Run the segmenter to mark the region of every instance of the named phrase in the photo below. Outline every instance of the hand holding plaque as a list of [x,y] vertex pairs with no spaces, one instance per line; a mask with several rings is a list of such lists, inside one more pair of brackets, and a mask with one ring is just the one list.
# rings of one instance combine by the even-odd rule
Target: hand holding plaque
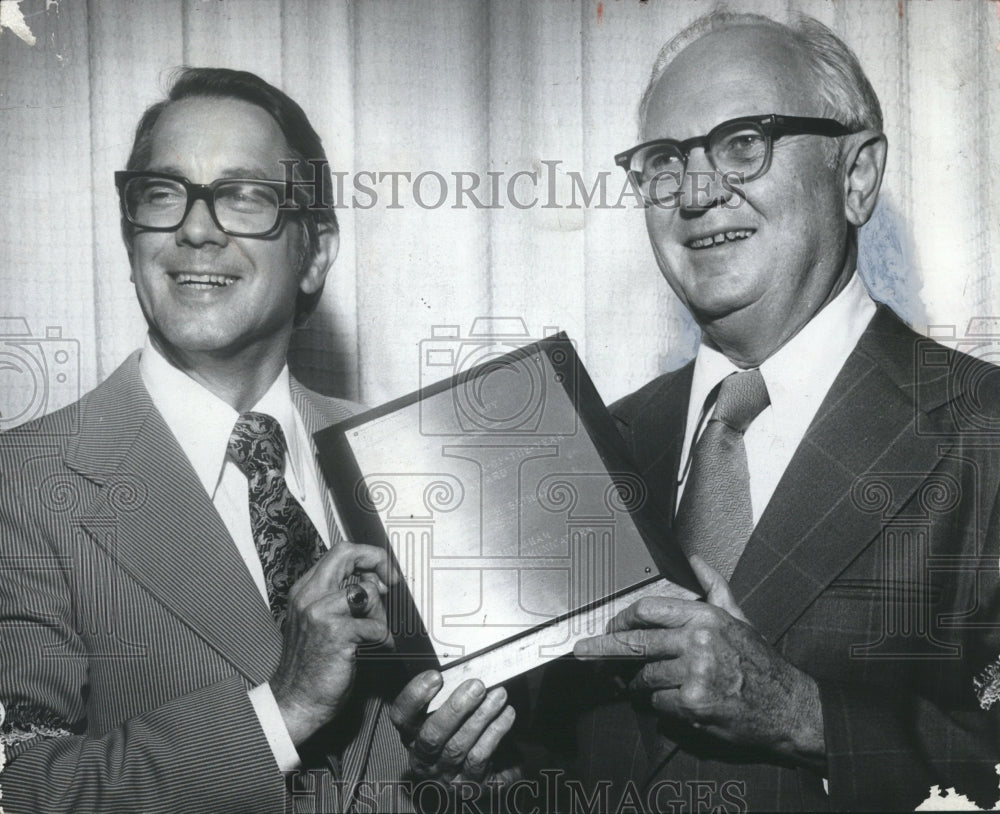
[[488,687],[572,650],[575,640],[600,633],[611,616],[644,594],[699,594],[699,586],[680,548],[664,537],[662,514],[629,463],[614,424],[565,334],[560,334],[516,350],[474,344],[471,365],[445,380],[323,431],[316,436],[322,464],[349,536],[357,542],[386,546],[403,576],[387,598],[388,621],[399,653],[414,673],[430,668],[442,671],[446,684],[435,700],[439,704],[466,678],[480,678]]

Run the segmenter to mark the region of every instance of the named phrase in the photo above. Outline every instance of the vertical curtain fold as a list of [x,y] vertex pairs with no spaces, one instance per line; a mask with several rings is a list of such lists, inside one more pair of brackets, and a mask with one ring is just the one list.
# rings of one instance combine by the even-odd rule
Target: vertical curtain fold
[[[0,225],[0,328],[10,334],[25,319],[33,339],[69,341],[79,360],[79,374],[48,388],[50,409],[100,382],[141,341],[145,327],[128,276],[111,173],[124,164],[138,116],[163,91],[170,69],[183,63],[248,69],[283,87],[302,104],[323,137],[334,172],[342,173],[341,248],[317,316],[294,340],[293,368],[315,388],[377,404],[450,372],[426,365],[427,342],[464,340],[477,317],[520,317],[530,338],[553,326],[569,330],[605,400],[617,398],[688,355],[698,336],[657,270],[634,198],[626,196],[612,155],[636,142],[636,104],[660,45],[709,7],[694,0],[648,3],[591,0],[370,2],[366,0],[89,0],[81,2],[22,0],[17,5],[36,40],[31,46],[10,30],[0,32],[0,176],[5,180]],[[950,324],[961,337],[972,317],[1000,315],[1000,284],[994,278],[1000,256],[1000,49],[1000,7],[989,0],[745,0],[738,8],[767,13],[796,9],[818,16],[853,45],[882,99],[890,148],[882,202],[861,240],[861,269],[876,294],[895,304],[918,329]],[[10,365],[0,368],[0,422],[24,412],[36,380]],[[16,352],[45,359],[45,343]]]

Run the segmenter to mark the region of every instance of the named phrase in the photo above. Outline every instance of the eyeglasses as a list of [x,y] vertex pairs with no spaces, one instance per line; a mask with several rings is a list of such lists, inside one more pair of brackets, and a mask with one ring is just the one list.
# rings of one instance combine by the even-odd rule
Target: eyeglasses
[[270,235],[280,227],[283,213],[289,206],[299,210],[300,205],[287,201],[287,182],[255,179],[219,179],[207,184],[194,184],[181,176],[160,173],[119,171],[114,174],[123,215],[130,224],[151,231],[173,231],[183,223],[197,200],[204,200],[215,224],[223,232],[231,236],[260,237]]
[[762,176],[770,168],[773,141],[787,135],[815,135],[835,137],[857,132],[833,119],[789,116],[769,114],[728,120],[716,126],[706,135],[683,140],[659,139],[643,143],[615,156],[615,162],[625,170],[634,187],[647,204],[668,202],[676,198],[681,189],[689,155],[694,148],[703,148],[713,168],[729,182],[744,183]]

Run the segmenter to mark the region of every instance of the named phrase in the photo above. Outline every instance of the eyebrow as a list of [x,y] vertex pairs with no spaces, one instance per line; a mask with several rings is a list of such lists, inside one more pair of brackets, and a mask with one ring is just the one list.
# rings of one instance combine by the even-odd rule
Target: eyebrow
[[[220,179],[243,178],[258,180],[274,180],[269,173],[265,172],[261,167],[242,166],[226,168],[213,180]],[[175,165],[152,165],[146,171],[182,176],[187,177],[185,173],[180,168]]]

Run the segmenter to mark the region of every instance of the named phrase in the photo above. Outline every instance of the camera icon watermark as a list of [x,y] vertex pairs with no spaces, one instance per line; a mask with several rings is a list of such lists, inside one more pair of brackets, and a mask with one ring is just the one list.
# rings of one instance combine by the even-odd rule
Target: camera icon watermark
[[[47,326],[42,334],[34,336],[27,321],[22,317],[0,317],[0,431],[7,430],[51,412],[80,398],[80,346],[78,340],[64,337],[61,326]],[[69,433],[72,429],[65,426],[60,432]]]
[[[559,436],[574,435],[577,431],[576,412],[557,408],[562,403],[547,397],[553,387],[563,388],[567,371],[561,368],[574,362],[568,354],[557,350],[552,355],[539,354],[511,355],[513,351],[558,333],[558,328],[544,327],[541,337],[532,337],[521,317],[479,317],[473,321],[470,331],[463,337],[459,325],[433,325],[431,337],[420,342],[421,434],[442,437],[461,434]],[[442,409],[438,399],[428,400],[429,396],[442,392],[453,377],[458,377],[457,385],[451,388],[446,408]]]
[[[928,327],[929,338],[920,340],[915,347],[914,367],[916,375],[916,431],[920,436],[950,435],[956,432],[979,435],[992,439],[1000,436],[1000,321],[1000,317],[973,317],[963,334],[953,325],[933,325]],[[932,416],[941,404],[946,404],[950,420],[943,423]]]

